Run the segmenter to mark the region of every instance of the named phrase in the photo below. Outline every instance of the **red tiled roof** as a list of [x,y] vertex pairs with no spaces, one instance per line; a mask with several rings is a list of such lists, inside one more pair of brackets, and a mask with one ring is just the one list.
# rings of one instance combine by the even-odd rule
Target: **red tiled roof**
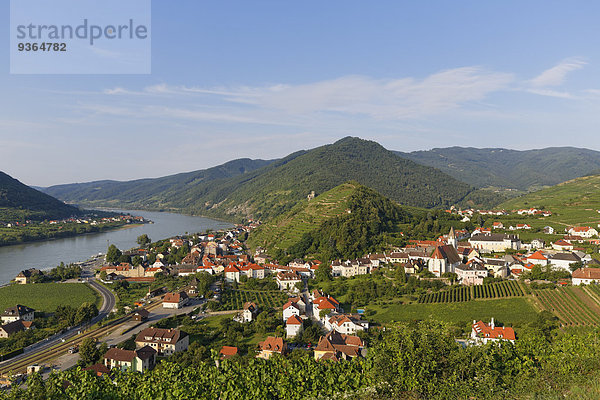
[[481,321],[479,321],[473,324],[473,328],[477,334],[483,335],[483,337],[492,339],[496,339],[515,340],[515,333],[513,328],[507,327],[496,327],[492,328],[491,325],[485,323]]
[[229,346],[223,346],[221,350],[220,349],[220,354],[225,358],[233,356],[237,354],[238,354],[238,349],[237,347]]
[[289,325],[302,325],[303,323],[301,319],[297,316],[296,315],[292,315],[287,319],[286,324]]

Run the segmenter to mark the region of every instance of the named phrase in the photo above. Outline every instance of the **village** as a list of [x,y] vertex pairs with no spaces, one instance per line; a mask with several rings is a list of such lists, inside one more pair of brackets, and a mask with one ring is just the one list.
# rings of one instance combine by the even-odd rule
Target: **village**
[[[409,240],[405,247],[391,248],[388,252],[366,254],[358,259],[337,260],[327,263],[314,259],[295,259],[285,265],[280,265],[261,247],[250,253],[241,237],[246,238],[261,222],[251,221],[230,230],[170,238],[154,244],[120,252],[95,271],[95,279],[109,289],[131,285],[159,285],[133,304],[109,311],[137,324],[131,331],[135,333],[134,345],[124,346],[110,345],[94,364],[85,366],[99,375],[109,374],[111,369],[143,371],[152,369],[161,359],[189,350],[191,334],[178,326],[162,328],[156,323],[180,315],[190,315],[196,322],[220,313],[239,325],[255,325],[260,313],[265,312],[263,318],[279,318],[274,331],[244,350],[232,345],[224,345],[218,349],[220,360],[244,354],[267,360],[275,354],[285,356],[292,351],[307,351],[317,360],[339,361],[367,356],[369,329],[381,329],[367,318],[363,309],[346,310],[341,302],[314,286],[317,276],[325,274],[334,280],[365,276],[391,270],[422,280],[434,282],[438,279],[441,285],[479,286],[489,281],[518,281],[537,267],[559,272],[574,285],[597,284],[600,280],[600,263],[592,257],[586,246],[598,244],[598,231],[592,227],[567,227],[562,238],[554,241],[544,240],[543,235],[526,243],[514,231],[531,229],[527,223],[506,227],[500,222],[494,222],[491,228],[454,229],[434,240]],[[513,328],[495,324],[493,311],[471,323],[471,331],[460,342],[466,345],[476,345],[496,341],[516,341],[517,337]],[[36,311],[26,305],[17,304],[3,311],[0,338],[8,338],[36,327]],[[271,299],[269,308],[263,297],[232,299],[226,305],[224,297],[236,293],[252,293],[242,288],[263,285]],[[33,285],[44,272],[27,269],[16,276],[14,284]],[[72,361],[67,366],[75,365],[77,345],[68,348]],[[556,234],[555,229],[549,226],[544,229],[544,234]],[[207,277],[202,290],[199,281],[201,276]],[[303,338],[306,329],[311,330],[310,339]],[[171,291],[161,284],[169,279]],[[539,210],[531,209],[521,211],[536,214]],[[283,297],[273,295],[272,290],[280,291]],[[157,319],[157,309],[163,312]],[[33,364],[32,371],[41,368]]]

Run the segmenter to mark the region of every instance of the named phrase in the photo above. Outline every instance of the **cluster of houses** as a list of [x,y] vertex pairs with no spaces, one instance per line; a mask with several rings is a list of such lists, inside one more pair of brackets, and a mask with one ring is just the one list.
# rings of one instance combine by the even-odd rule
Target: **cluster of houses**
[[181,330],[173,329],[154,328],[150,327],[143,330],[136,336],[135,340],[136,350],[130,350],[120,349],[115,347],[111,348],[104,354],[102,362],[88,367],[87,370],[95,371],[98,375],[107,374],[113,369],[125,370],[129,370],[141,372],[152,369],[156,364],[156,356],[168,356],[178,352],[186,351],[189,345],[189,335]]
[[525,215],[529,215],[543,217],[548,217],[552,215],[552,212],[545,210],[541,210],[536,208],[522,209],[509,211],[503,210],[492,210],[468,209],[456,209],[454,206],[445,212],[456,214],[463,217],[462,222],[467,222],[471,220],[473,216],[477,214],[481,215],[502,216],[507,216],[512,214]]
[[[368,331],[369,323],[362,319],[360,315],[345,313],[336,299],[316,290],[306,296],[300,295],[289,299],[283,306],[282,317],[285,323],[286,334],[287,338],[292,338],[302,334],[306,319],[310,319],[329,332],[320,338],[318,344],[313,348],[315,360],[330,360],[351,359],[364,354],[365,345],[362,339],[356,336],[357,332]],[[269,358],[273,353],[286,354],[287,346],[283,338],[270,337],[259,344],[260,351],[256,357]]]
[[45,225],[59,225],[76,223],[77,224],[88,224],[92,226],[100,225],[113,222],[119,222],[129,224],[133,223],[138,224],[146,222],[144,218],[140,216],[122,215],[117,215],[119,216],[98,218],[92,217],[71,217],[60,220],[53,220],[36,222],[29,220],[22,222],[15,221],[9,222],[0,222],[0,226],[5,226],[9,228],[14,227],[24,227],[32,224]]
[[18,304],[16,306],[6,309],[0,316],[1,325],[0,326],[0,338],[8,338],[17,333],[25,330],[34,328],[33,322],[35,310],[29,307]]
[[[512,276],[516,277],[538,265],[549,266],[571,272],[573,265],[593,266],[598,263],[581,248],[577,248],[576,244],[585,241],[591,242],[597,233],[594,228],[586,227],[569,228],[565,237],[547,245],[543,240],[535,239],[528,243],[523,243],[516,234],[494,233],[489,229],[479,228],[470,234],[463,230],[451,229],[448,235],[440,236],[437,241],[427,240],[411,240],[409,245],[386,254],[370,254],[355,260],[337,260],[332,263],[332,276],[337,277],[348,277],[370,273],[385,265],[401,264],[409,275],[427,270],[437,277],[441,277],[448,273],[455,273],[459,283],[470,285],[482,284],[485,277],[507,278]],[[484,256],[485,254],[506,252],[508,248],[512,254],[501,256]],[[518,229],[527,229],[525,226]]]

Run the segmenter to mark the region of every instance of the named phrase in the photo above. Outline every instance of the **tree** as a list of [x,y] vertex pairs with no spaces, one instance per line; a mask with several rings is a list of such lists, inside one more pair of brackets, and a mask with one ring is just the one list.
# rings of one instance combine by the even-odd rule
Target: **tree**
[[83,340],[79,348],[80,362],[87,366],[93,364],[98,361],[103,354],[99,354],[99,350],[96,346],[96,339],[89,337]]
[[300,281],[301,282],[298,282],[294,285],[296,289],[299,289],[297,290],[302,291],[304,288],[304,282]]
[[318,267],[315,273],[315,279],[319,282],[329,281],[332,279],[331,274],[331,266],[327,264],[323,263],[318,266]]
[[151,240],[148,236],[147,234],[143,234],[139,236],[136,241],[142,248],[144,248],[149,245],[152,241]]
[[451,272],[447,272],[441,275],[443,278],[447,278],[451,283],[452,284],[456,282],[458,278],[458,275],[455,273]]
[[395,274],[395,278],[397,283],[404,285],[407,281],[405,270],[403,266],[401,265],[400,265],[396,267]]
[[115,264],[114,263],[118,262],[119,258],[121,257],[122,253],[114,244],[111,244],[108,248],[106,256],[106,262]]

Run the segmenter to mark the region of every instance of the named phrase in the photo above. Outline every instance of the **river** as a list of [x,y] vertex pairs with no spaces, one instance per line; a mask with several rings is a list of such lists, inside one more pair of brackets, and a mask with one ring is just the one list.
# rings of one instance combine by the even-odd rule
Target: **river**
[[101,252],[105,253],[109,244],[114,244],[123,251],[137,246],[136,240],[139,235],[146,234],[154,241],[187,233],[204,232],[209,229],[216,230],[230,228],[232,224],[225,222],[202,217],[189,216],[174,213],[126,210],[111,210],[141,216],[155,223],[147,224],[99,233],[89,234],[67,238],[0,247],[0,285],[8,282],[12,279],[22,270],[30,268],[47,269],[57,266],[61,261],[67,263],[84,261]]

